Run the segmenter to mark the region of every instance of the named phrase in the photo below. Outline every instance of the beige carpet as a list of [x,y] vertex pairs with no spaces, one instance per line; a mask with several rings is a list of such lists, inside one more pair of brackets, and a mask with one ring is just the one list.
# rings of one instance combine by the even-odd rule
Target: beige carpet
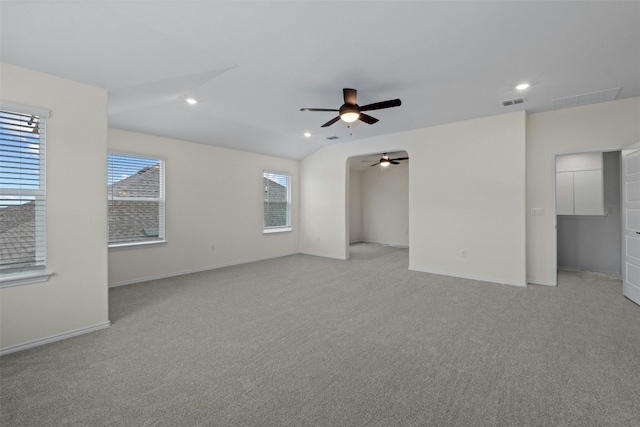
[[534,286],[520,288],[408,271],[408,249],[355,245],[350,262],[298,255],[110,289],[110,317],[113,324],[109,329],[1,357],[1,420],[3,426],[506,426],[640,426],[640,307],[621,296],[621,281],[595,274],[562,271],[557,288]]

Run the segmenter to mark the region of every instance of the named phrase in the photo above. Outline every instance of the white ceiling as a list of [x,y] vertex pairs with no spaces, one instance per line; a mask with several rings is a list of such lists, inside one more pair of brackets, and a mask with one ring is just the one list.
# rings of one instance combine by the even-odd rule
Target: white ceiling
[[[640,2],[434,1],[118,1],[4,1],[0,2],[0,60],[109,90],[109,124],[113,127],[298,160],[329,144],[525,109],[531,112],[551,110],[555,99],[621,87],[617,99],[640,95]],[[403,106],[369,113],[381,121],[371,126],[357,121],[350,130],[340,121],[327,129],[319,127],[335,115],[330,112],[299,112],[302,107],[339,108],[344,87],[357,88],[359,105],[400,97]],[[526,103],[505,108],[500,101],[525,95]],[[519,94],[513,86],[526,80],[532,87]],[[191,107],[183,99],[192,96],[201,102]],[[334,135],[340,138],[330,142],[326,137]],[[305,139],[305,130],[313,134]]]

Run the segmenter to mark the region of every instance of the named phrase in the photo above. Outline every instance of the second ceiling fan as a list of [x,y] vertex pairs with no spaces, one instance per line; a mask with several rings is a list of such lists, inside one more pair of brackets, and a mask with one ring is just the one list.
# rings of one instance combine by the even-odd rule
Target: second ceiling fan
[[[375,166],[379,164],[380,166],[385,167],[389,166],[391,164],[397,165],[401,163],[398,162],[404,160],[409,160],[409,157],[403,157],[391,158],[386,154],[388,153],[383,153],[383,154],[377,163],[372,164],[371,166]],[[373,161],[362,160],[362,162],[371,162]]]
[[337,112],[340,114],[320,127],[328,127],[341,119],[347,123],[351,123],[359,120],[368,124],[374,124],[379,120],[362,112],[396,107],[401,105],[401,99],[396,99],[368,104],[360,107],[357,103],[357,89],[344,88],[343,91],[344,104],[338,109],[308,108],[301,108],[301,111],[306,111]]

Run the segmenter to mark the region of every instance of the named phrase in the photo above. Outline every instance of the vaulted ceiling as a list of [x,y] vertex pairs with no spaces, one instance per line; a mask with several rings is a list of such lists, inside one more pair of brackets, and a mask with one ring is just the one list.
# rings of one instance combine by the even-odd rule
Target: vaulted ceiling
[[[328,144],[338,144],[363,138],[514,111],[541,112],[561,107],[560,98],[571,105],[640,95],[640,2],[434,1],[57,1],[0,1],[0,60],[109,90],[109,125],[113,127],[298,160]],[[371,112],[380,121],[372,126],[358,121],[349,128],[342,120],[327,128],[319,127],[336,115],[330,112],[300,112],[301,107],[338,108],[342,103],[342,88],[357,88],[359,105],[400,97],[401,107]],[[502,101],[524,97],[524,103],[504,106]],[[516,91],[515,86],[523,81],[532,85],[525,91]],[[187,96],[199,100],[195,106],[184,103]]]

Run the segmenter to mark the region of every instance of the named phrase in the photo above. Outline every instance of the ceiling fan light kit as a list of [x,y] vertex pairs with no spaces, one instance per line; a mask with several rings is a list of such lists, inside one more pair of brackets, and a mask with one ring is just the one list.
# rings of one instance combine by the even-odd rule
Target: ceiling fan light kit
[[351,123],[354,122],[359,119],[360,115],[360,113],[357,109],[352,107],[345,104],[340,110],[340,118],[347,123]]
[[318,111],[325,112],[332,111],[340,114],[320,127],[326,127],[330,126],[341,119],[347,123],[352,123],[359,120],[371,125],[379,120],[362,112],[396,107],[401,105],[401,100],[397,99],[368,104],[361,107],[356,103],[357,95],[357,90],[349,88],[344,88],[343,91],[344,104],[338,109],[306,108],[301,108],[301,111]]

